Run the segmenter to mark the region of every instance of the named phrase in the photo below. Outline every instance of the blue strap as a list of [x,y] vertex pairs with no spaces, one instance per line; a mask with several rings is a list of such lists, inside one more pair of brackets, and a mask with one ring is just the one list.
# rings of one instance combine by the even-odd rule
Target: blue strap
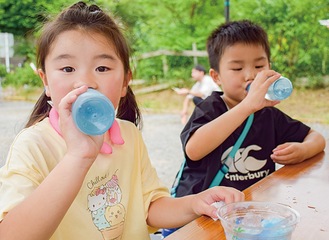
[[251,114],[248,118],[245,126],[241,134],[238,139],[234,145],[227,158],[224,160],[222,168],[218,171],[216,175],[212,181],[209,187],[210,188],[215,186],[219,186],[219,185],[227,172],[228,174],[229,168],[226,163],[230,163],[233,162],[235,154],[240,147],[246,136],[252,124],[254,118],[254,114]]
[[184,160],[181,165],[181,167],[175,179],[175,181],[171,189],[171,193],[170,191],[172,197],[176,197],[176,190],[177,188],[182,175],[186,162],[186,161],[185,157]]

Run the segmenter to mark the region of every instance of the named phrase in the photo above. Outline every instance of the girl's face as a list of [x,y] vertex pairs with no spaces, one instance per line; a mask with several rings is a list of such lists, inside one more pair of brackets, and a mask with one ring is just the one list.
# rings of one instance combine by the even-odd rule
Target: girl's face
[[51,97],[55,108],[58,110],[58,105],[61,99],[74,89],[84,85],[99,91],[109,98],[116,109],[121,97],[125,96],[128,83],[129,83],[128,74],[125,74],[123,64],[117,55],[113,46],[103,35],[97,33],[93,33],[80,30],[71,30],[60,33],[50,47],[49,53],[45,60],[45,72],[40,71],[40,77],[42,78],[46,91],[47,96]]
[[217,73],[213,70],[211,70],[211,75],[217,82],[221,87],[224,93],[223,97],[229,107],[233,107],[243,100],[247,94],[247,86],[253,81],[259,71],[270,69],[270,64],[266,53],[261,45],[249,45],[242,43],[237,43],[227,48],[224,52],[221,58],[219,65],[219,73]]

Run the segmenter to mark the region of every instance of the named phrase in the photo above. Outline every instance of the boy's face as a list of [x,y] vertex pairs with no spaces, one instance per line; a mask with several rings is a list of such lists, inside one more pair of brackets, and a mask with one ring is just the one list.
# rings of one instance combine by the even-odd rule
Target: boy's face
[[249,45],[242,43],[238,43],[228,47],[224,52],[220,60],[219,65],[219,74],[212,69],[210,70],[210,74],[213,78],[221,87],[224,93],[223,97],[228,105],[232,107],[236,105],[244,99],[247,94],[247,86],[253,81],[259,71],[270,69],[270,64],[267,56],[265,51],[261,45]]

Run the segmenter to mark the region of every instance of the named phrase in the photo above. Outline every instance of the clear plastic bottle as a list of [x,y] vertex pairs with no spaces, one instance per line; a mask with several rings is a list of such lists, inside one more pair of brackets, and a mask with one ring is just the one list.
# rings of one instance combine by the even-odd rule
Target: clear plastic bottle
[[266,99],[274,101],[275,100],[283,100],[287,98],[291,95],[293,88],[293,86],[290,80],[284,77],[281,77],[272,83],[268,89],[267,93],[265,96]]
[[105,133],[112,125],[115,118],[115,110],[110,100],[105,96],[99,92],[93,89],[88,89],[85,93],[81,94],[73,104],[72,111],[73,119],[78,129],[82,132],[88,135],[101,135]]
[[[267,94],[266,92],[265,98],[272,101],[278,100],[280,101],[285,99],[289,97],[291,94],[293,90],[293,86],[290,80],[284,77],[281,77],[272,83],[268,89]],[[250,85],[250,83],[245,90],[249,91]]]

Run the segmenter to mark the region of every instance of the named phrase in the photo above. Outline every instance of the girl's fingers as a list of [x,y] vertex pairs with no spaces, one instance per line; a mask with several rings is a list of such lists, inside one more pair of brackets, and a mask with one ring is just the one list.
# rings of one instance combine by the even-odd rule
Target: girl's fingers
[[[60,101],[59,106],[58,112],[63,114],[67,113],[66,114],[66,116],[70,115],[72,105],[76,100],[78,96],[87,91],[88,87],[85,85],[73,90],[70,92]],[[63,110],[66,110],[66,112],[64,111]],[[63,111],[63,113],[61,112]]]

